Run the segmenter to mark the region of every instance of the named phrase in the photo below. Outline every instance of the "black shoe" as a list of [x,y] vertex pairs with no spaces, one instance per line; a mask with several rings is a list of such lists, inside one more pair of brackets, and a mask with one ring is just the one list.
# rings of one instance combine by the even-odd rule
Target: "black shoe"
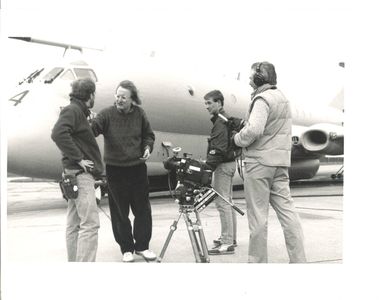
[[221,238],[216,239],[218,240],[213,240],[214,245],[216,246],[220,246],[222,244],[221,239]]
[[208,252],[209,255],[219,255],[230,254],[234,254],[234,246],[232,245],[222,244],[219,246],[217,246],[210,250]]

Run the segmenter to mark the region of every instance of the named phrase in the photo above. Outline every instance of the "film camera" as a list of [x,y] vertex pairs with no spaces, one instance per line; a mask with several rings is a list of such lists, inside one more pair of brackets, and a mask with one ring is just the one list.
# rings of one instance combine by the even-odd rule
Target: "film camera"
[[174,156],[164,161],[164,165],[165,169],[170,170],[176,171],[177,179],[180,183],[185,183],[194,187],[205,186],[210,186],[212,179],[212,170],[205,163],[195,159],[189,158],[186,152],[182,158]]
[[213,189],[211,185],[212,179],[212,170],[206,163],[189,157],[189,154],[185,153],[183,157],[178,157],[178,152],[182,149],[178,147],[173,149],[174,156],[169,158],[164,162],[165,169],[176,172],[177,185],[174,191],[174,195],[179,205],[187,207],[193,207],[195,210],[200,211],[204,209],[218,196],[219,196],[242,215],[244,214],[240,209],[230,202],[222,197],[217,191]]
[[[176,148],[172,151],[176,154],[164,162],[164,168],[171,171],[175,171],[177,181],[177,185],[174,191],[174,195],[180,205],[189,206],[193,206],[199,210],[200,199],[204,193],[204,189],[210,189],[212,180],[212,172],[211,168],[201,161],[189,157],[189,154],[185,153],[183,157],[178,157],[177,155],[181,148]],[[215,194],[208,204],[218,195]]]

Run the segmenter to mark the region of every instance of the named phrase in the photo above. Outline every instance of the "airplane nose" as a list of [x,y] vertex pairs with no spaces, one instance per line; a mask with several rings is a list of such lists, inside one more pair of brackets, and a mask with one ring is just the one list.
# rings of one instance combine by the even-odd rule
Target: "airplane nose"
[[7,154],[8,172],[24,176],[53,178],[54,172],[60,175],[60,170],[49,166],[57,166],[60,161],[60,157],[59,153],[51,139],[51,130],[58,116],[60,109],[55,100],[54,95],[49,92],[36,91],[30,90],[18,103],[13,100],[18,100],[15,96],[11,98],[7,109],[6,122],[6,126],[8,150]]

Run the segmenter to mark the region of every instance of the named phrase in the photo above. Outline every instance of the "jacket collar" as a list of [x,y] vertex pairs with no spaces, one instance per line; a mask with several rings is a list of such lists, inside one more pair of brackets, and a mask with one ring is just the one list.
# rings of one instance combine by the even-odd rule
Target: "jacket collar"
[[275,89],[277,88],[276,85],[273,85],[266,83],[262,85],[256,89],[255,89],[251,95],[252,99],[257,95],[267,90],[271,89]]
[[89,117],[90,113],[90,111],[88,107],[86,106],[85,102],[76,98],[72,97],[70,100],[72,104],[73,103],[80,107],[82,111],[85,115],[87,117]]
[[221,108],[218,113],[218,114],[213,114],[212,118],[211,119],[211,120],[214,124],[216,120],[217,120],[218,116],[219,113],[220,114],[227,117],[228,119],[228,116],[227,116],[225,111],[223,107],[221,107]]

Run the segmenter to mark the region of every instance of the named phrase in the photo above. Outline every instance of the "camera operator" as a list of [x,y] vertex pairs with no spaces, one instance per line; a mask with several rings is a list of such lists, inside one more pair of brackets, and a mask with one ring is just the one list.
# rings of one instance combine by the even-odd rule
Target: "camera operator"
[[[213,177],[213,188],[225,198],[232,202],[232,180],[236,169],[236,165],[233,154],[229,152],[228,146],[230,142],[228,131],[225,120],[217,115],[220,114],[227,118],[229,118],[223,108],[224,102],[224,98],[222,93],[218,90],[212,90],[204,96],[206,109],[212,116],[211,120],[213,124],[210,137],[208,141],[207,159],[206,163],[214,170]],[[221,226],[221,234],[219,238],[214,241],[214,248],[209,250],[209,255],[234,254],[234,249],[237,245],[236,240],[237,223],[236,214],[232,207],[219,197],[215,200],[215,204],[220,216]]]
[[291,162],[291,127],[292,123],[290,105],[288,101],[282,93],[276,86],[277,80],[275,69],[271,63],[264,62],[251,65],[250,85],[254,90],[251,96],[251,101],[246,124],[240,132],[234,135],[233,140],[236,145],[243,148],[244,162],[244,188],[247,205],[247,212],[250,231],[249,248],[249,262],[266,263],[268,259],[267,254],[267,231],[269,204],[273,207],[282,226],[289,257],[291,263],[301,263],[306,262],[305,252],[303,242],[303,233],[298,215],[295,209],[290,193],[288,169]]

